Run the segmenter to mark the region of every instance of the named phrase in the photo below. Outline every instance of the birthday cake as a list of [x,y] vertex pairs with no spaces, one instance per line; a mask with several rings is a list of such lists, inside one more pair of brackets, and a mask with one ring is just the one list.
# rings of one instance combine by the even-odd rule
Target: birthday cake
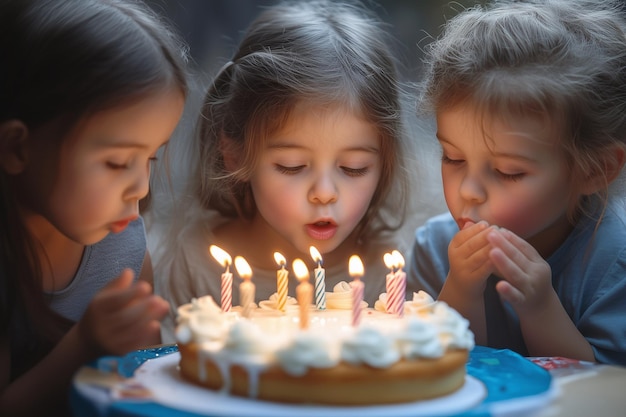
[[352,287],[344,282],[328,292],[326,309],[317,309],[313,303],[306,309],[307,325],[302,325],[302,309],[294,299],[289,298],[283,312],[278,306],[276,295],[255,305],[244,314],[242,308],[238,306],[224,312],[210,296],[198,298],[178,308],[176,336],[180,353],[180,371],[183,378],[208,388],[227,394],[285,403],[311,403],[335,405],[365,405],[410,402],[444,396],[457,390],[465,383],[467,355],[474,345],[474,338],[466,320],[444,302],[436,302],[423,292],[414,294],[413,299],[404,303],[403,314],[391,314],[386,311],[387,300],[385,292],[372,309],[364,303],[359,323],[355,325],[351,300]]

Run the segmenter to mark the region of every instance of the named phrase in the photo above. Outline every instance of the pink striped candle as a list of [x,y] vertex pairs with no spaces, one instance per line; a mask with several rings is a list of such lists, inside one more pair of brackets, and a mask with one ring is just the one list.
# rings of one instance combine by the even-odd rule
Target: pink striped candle
[[314,291],[315,295],[315,300],[316,308],[320,310],[326,310],[325,271],[322,267],[322,259],[321,255],[317,249],[313,245],[310,248],[310,253],[313,261],[317,263],[317,266],[314,271],[315,281]]
[[353,281],[350,283],[352,290],[352,326],[359,326],[361,319],[362,307],[362,303],[364,295],[364,284],[360,279],[364,272],[363,264],[358,255],[352,255],[349,260],[349,274],[353,277]]
[[406,273],[401,269],[404,267],[405,263],[404,259],[400,252],[395,249],[392,253],[394,259],[394,263],[397,269],[395,270],[396,291],[398,302],[397,301],[396,314],[402,318],[404,315],[404,306],[406,295]]
[[392,253],[385,253],[383,258],[385,265],[391,270],[386,276],[386,289],[387,293],[386,304],[386,311],[390,314],[398,314],[398,306],[400,302],[400,290],[398,280],[395,271],[396,268],[395,263],[395,258]]
[[280,269],[277,270],[277,307],[279,311],[284,312],[286,311],[286,303],[288,292],[288,272],[285,268],[286,260],[284,256],[278,252],[274,252],[274,258]]
[[221,276],[221,308],[223,312],[227,312],[231,310],[232,306],[232,293],[233,277],[229,268],[232,263],[232,259],[230,255],[222,249],[215,245],[211,245],[209,248],[210,253],[219,263],[225,267],[225,271]]

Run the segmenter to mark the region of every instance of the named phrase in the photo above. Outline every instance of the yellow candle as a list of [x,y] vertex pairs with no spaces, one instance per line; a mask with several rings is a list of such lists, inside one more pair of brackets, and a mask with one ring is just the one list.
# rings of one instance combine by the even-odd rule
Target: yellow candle
[[274,252],[274,258],[280,269],[277,270],[277,306],[279,311],[284,312],[286,311],[286,304],[288,289],[288,272],[285,268],[286,260],[284,256],[278,252]]
[[235,266],[239,275],[240,275],[243,280],[239,287],[240,297],[240,303],[242,307],[242,315],[249,318],[254,307],[255,289],[255,285],[251,282],[252,272],[250,267],[246,260],[240,256],[235,257]]
[[313,287],[310,281],[309,272],[304,262],[300,259],[295,259],[293,262],[293,269],[294,273],[300,282],[296,288],[296,297],[299,305],[300,317],[300,328],[304,329],[308,328],[309,322],[309,306],[311,305],[313,296]]

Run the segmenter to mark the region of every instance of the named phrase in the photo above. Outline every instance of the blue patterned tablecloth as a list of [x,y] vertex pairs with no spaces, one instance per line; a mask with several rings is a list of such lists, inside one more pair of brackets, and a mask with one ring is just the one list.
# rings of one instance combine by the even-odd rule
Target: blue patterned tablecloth
[[[551,390],[552,378],[549,372],[514,352],[504,349],[494,349],[478,346],[471,351],[467,367],[468,374],[478,379],[485,385],[487,393],[486,398],[477,406],[453,417],[477,417],[494,415],[499,406],[508,404],[519,403],[535,398],[547,396]],[[74,384],[71,393],[71,404],[74,415],[84,417],[199,417],[198,414],[173,409],[154,402],[102,401],[102,397],[95,399],[81,393]],[[147,360],[177,352],[177,347],[174,345],[136,351],[122,357],[111,357],[103,358],[90,365],[106,371],[107,362],[113,364],[121,376],[128,378]]]

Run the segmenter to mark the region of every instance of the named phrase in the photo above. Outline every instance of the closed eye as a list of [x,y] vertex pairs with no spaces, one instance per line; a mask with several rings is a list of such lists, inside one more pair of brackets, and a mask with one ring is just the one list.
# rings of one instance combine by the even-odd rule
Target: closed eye
[[360,177],[365,175],[369,172],[369,168],[365,167],[366,168],[354,168],[344,167],[342,166],[341,168],[344,172],[347,175],[351,177]]
[[458,165],[459,165],[465,162],[464,160],[460,159],[452,159],[450,158],[446,155],[442,155],[442,156],[441,160],[443,164]]
[[502,179],[506,181],[518,181],[522,179],[525,175],[525,173],[521,173],[511,174],[505,173],[498,170],[496,170],[498,176]]
[[283,174],[290,175],[294,175],[302,171],[305,167],[305,165],[296,166],[292,167],[282,166],[284,165],[275,164],[275,169],[279,172]]
[[113,162],[107,161],[106,164],[107,167],[111,169],[118,170],[127,169],[129,165],[125,164],[118,164]]

